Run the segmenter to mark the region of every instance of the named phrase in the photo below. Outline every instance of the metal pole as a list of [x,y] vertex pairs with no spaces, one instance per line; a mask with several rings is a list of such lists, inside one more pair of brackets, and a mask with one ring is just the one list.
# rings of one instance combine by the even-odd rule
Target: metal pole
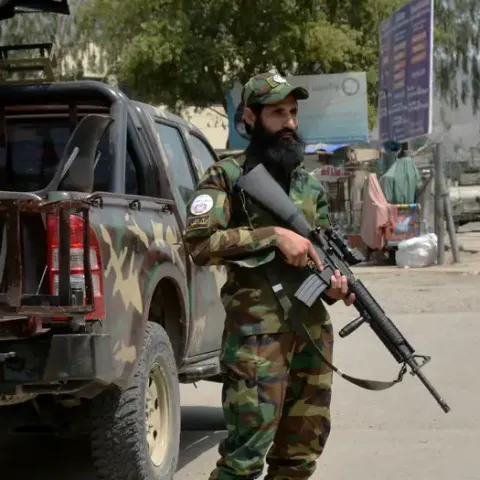
[[443,200],[444,210],[449,238],[452,251],[453,261],[455,263],[459,263],[459,248],[455,231],[455,227],[452,213],[452,209],[449,194],[449,189],[447,186],[445,177],[442,170],[441,172],[442,194]]
[[438,145],[435,145],[433,155],[433,198],[434,228],[434,234],[438,237],[439,220],[438,215],[439,210],[438,207],[439,203],[437,199],[438,195],[437,195],[440,190],[440,186],[439,188],[440,181],[437,174],[438,170],[437,160],[438,154]]
[[443,187],[442,183],[443,177],[443,150],[442,145],[439,143],[435,145],[434,161],[435,169],[435,232],[437,236],[438,245],[437,260],[438,265],[443,265],[445,258],[445,227],[444,216]]
[[428,213],[429,233],[435,232],[435,171],[432,167],[432,171],[430,173],[431,177],[430,180],[430,184],[428,188]]

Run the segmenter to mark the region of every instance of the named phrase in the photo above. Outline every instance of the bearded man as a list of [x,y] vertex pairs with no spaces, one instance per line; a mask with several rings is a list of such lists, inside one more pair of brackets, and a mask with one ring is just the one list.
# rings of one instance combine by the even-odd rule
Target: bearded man
[[[313,226],[324,227],[329,226],[326,195],[320,184],[302,166],[304,146],[298,135],[298,101],[308,99],[308,90],[290,84],[278,74],[267,73],[252,77],[244,87],[242,95],[246,131],[252,137],[249,146],[240,156],[224,159],[208,169],[201,180],[188,206],[186,236],[188,247],[194,261],[199,265],[225,265],[229,274],[220,294],[226,313],[222,351],[220,359],[224,384],[222,400],[228,435],[219,446],[220,458],[209,480],[257,479],[262,473],[265,460],[268,466],[266,480],[309,479],[313,474],[330,432],[330,411],[332,372],[322,360],[312,345],[303,341],[284,314],[281,302],[272,286],[272,278],[281,283],[286,294],[290,298],[309,273],[304,268],[310,260],[322,269],[321,262],[310,242],[277,222],[236,187],[237,178],[261,163],[285,190]],[[340,299],[350,306],[355,297],[348,294],[346,278],[337,271],[331,280],[331,289],[309,309],[304,309],[302,321],[327,360],[331,361],[333,346],[332,326],[324,302],[331,305]]]

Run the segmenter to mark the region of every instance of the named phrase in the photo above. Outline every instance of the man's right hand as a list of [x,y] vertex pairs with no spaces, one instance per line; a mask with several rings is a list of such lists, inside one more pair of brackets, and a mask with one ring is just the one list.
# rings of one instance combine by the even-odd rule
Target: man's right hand
[[323,265],[311,242],[307,239],[290,230],[279,227],[275,227],[275,231],[277,239],[277,246],[285,257],[288,264],[299,267],[305,267],[310,258],[314,262],[319,269],[323,269]]

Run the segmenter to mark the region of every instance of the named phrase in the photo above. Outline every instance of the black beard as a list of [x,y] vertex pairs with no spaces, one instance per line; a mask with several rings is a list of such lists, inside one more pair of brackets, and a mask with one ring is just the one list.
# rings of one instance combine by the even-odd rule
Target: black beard
[[[257,163],[262,163],[269,172],[284,188],[288,192],[290,183],[291,175],[294,169],[298,167],[303,160],[305,145],[295,130],[285,128],[273,134],[268,133],[258,119],[251,134],[251,140],[249,145],[246,150],[247,158],[247,163],[246,168],[251,170]],[[292,136],[282,136],[287,133]]]

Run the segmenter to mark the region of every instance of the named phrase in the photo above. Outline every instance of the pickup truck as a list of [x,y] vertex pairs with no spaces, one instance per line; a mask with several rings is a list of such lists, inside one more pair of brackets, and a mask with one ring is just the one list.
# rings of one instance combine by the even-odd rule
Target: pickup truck
[[172,480],[177,465],[181,421],[179,384],[208,379],[218,382],[219,354],[225,313],[218,292],[226,279],[223,267],[199,267],[190,260],[183,239],[187,204],[203,171],[218,159],[202,132],[179,117],[149,105],[133,101],[118,89],[95,80],[54,83],[0,84],[0,312],[0,425],[10,432],[47,427],[57,433],[88,433],[97,477],[107,480]]

